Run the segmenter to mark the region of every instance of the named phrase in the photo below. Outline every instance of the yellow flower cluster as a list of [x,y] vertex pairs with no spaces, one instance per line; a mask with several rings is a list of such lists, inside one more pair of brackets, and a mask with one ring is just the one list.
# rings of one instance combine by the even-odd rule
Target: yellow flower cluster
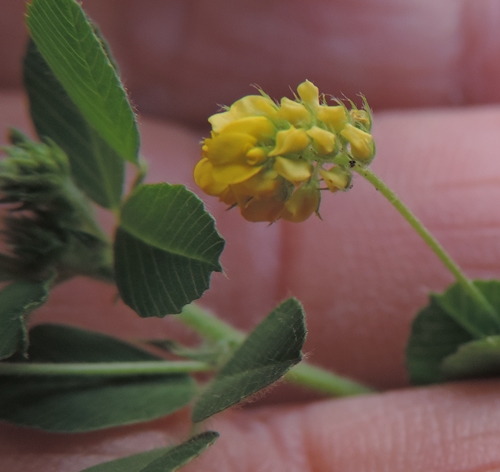
[[324,96],[320,97],[318,88],[308,80],[298,86],[295,101],[283,97],[279,105],[264,94],[247,96],[237,101],[228,109],[209,118],[212,129],[211,137],[204,140],[202,147],[202,158],[195,167],[194,174],[195,181],[205,193],[215,196],[230,206],[239,206],[243,217],[250,221],[264,221],[273,222],[280,219],[296,222],[304,221],[319,209],[321,180],[331,192],[348,189],[351,181],[351,168],[356,165],[367,166],[375,155],[374,143],[370,133],[372,120],[370,109],[365,100],[363,109],[359,109],[350,101],[350,110],[341,102],[329,106]]

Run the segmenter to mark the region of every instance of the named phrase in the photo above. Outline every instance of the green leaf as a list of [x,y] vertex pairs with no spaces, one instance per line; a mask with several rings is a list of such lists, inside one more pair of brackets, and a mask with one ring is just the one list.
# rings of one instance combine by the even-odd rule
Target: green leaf
[[33,0],[27,10],[27,23],[32,37],[38,49],[63,87],[86,119],[113,149],[123,158],[131,162],[136,162],[139,144],[139,136],[133,112],[122,85],[102,43],[96,35],[79,4],[73,0]]
[[[95,430],[146,421],[168,415],[187,405],[195,394],[195,383],[189,375],[149,375],[121,377],[91,376],[39,376],[33,375],[17,376],[0,376],[0,418],[9,422],[55,432],[77,432]],[[28,351],[30,362],[128,362],[161,359],[153,355],[112,337],[75,328],[61,326],[40,325],[30,331],[30,347]]]
[[122,300],[143,317],[156,316],[160,317],[168,314],[179,313],[183,306],[200,297],[208,287],[211,272],[222,270],[218,259],[225,243],[216,230],[213,218],[207,213],[198,197],[181,185],[156,184],[139,186],[123,206],[121,217],[121,224],[116,234],[115,247],[115,267],[116,281]]
[[201,454],[206,449],[214,443],[219,436],[217,432],[208,431],[200,434],[194,437],[182,444],[168,451],[165,455],[146,466],[141,472],[174,472]]
[[27,315],[46,301],[48,294],[45,284],[41,283],[21,282],[16,282],[5,287],[0,293],[0,359],[8,358],[18,351],[25,352],[28,346],[28,339],[26,327]]
[[[496,334],[499,334],[499,321],[487,315],[479,316],[481,308],[457,282],[451,286],[441,295],[435,295],[436,302],[441,306],[443,310],[473,336],[477,338]],[[500,281],[488,281],[478,280],[472,282],[483,294],[490,303],[497,311],[497,318],[500,311]]]
[[292,298],[287,300],[280,305],[257,326],[205,390],[194,407],[192,418],[194,422],[202,421],[216,413],[228,408],[271,384],[283,376],[290,368],[301,360],[302,356],[301,350],[306,337],[305,316],[302,307],[298,301]]
[[449,379],[461,379],[473,377],[483,377],[496,376],[500,375],[500,336],[496,335],[487,337],[483,339],[469,342],[460,346],[457,351],[444,359],[442,363],[442,371],[444,376]]
[[[421,385],[442,382],[448,379],[448,375],[444,371],[443,361],[457,351],[459,347],[476,339],[486,337],[487,333],[497,334],[494,320],[490,322],[483,316],[477,316],[479,307],[471,301],[468,295],[458,284],[454,284],[441,295],[433,294],[429,305],[419,312],[413,323],[406,354],[411,383]],[[495,309],[500,313],[500,282],[495,280],[487,281],[477,281],[473,282]]]
[[101,464],[86,469],[81,472],[174,472],[201,454],[206,449],[213,444],[219,436],[218,432],[207,431],[191,438],[177,447],[156,449],[142,453]]
[[433,296],[429,305],[419,312],[413,322],[411,332],[406,351],[406,362],[412,385],[424,385],[445,381],[440,368],[444,358],[456,351],[461,344],[469,341],[474,338],[442,309]]
[[49,137],[63,149],[69,158],[73,177],[77,185],[94,201],[105,208],[119,208],[123,188],[124,174],[124,161],[117,153],[88,122],[68,95],[61,84],[39,52],[34,42],[30,39],[24,61],[24,83],[29,97],[30,113],[38,135],[42,138]]

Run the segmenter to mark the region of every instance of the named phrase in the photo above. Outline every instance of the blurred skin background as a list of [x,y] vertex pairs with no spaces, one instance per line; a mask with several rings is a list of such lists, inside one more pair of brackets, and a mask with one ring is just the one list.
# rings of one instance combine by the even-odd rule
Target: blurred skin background
[[[208,132],[207,117],[244,95],[255,93],[251,85],[256,83],[272,97],[290,96],[304,78],[313,81],[323,93],[353,98],[362,91],[375,111],[374,134],[378,153],[372,168],[393,188],[473,278],[500,277],[500,108],[500,0],[420,0],[240,1],[162,1],[86,0],[82,5],[101,28],[118,61],[125,84],[140,116],[143,155],[151,161],[151,179],[185,184],[193,190],[192,169],[199,158],[199,142]],[[223,434],[214,447],[185,471],[374,471],[500,471],[500,389],[496,381],[457,384],[415,389],[408,389],[403,352],[413,316],[427,301],[429,291],[442,291],[453,280],[433,254],[373,188],[358,178],[349,193],[322,196],[322,221],[314,217],[305,223],[252,224],[243,220],[236,210],[229,212],[213,198],[203,197],[228,243],[222,259],[225,273],[214,276],[212,287],[200,302],[239,328],[250,329],[280,301],[293,294],[303,302],[308,316],[309,337],[305,350],[310,361],[390,392],[363,398],[313,402],[309,393],[281,385],[272,391],[263,405],[222,414],[207,425]],[[75,471],[98,462],[179,441],[187,434],[185,411],[171,418],[144,425],[70,437],[45,434],[4,425],[0,426],[0,471]],[[113,304],[115,289],[88,280],[75,280],[57,289],[46,306],[36,315],[35,322],[57,320],[126,337],[189,335],[170,320],[142,320],[120,303]],[[0,125],[29,129],[21,86],[20,62],[26,38],[23,0],[2,0],[0,22]]]

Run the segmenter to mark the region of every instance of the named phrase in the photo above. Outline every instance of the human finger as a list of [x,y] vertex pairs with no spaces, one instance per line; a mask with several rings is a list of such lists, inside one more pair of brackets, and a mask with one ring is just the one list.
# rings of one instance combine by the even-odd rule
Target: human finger
[[[488,471],[498,470],[500,462],[498,443],[500,437],[499,383],[495,381],[442,385],[437,387],[398,391],[375,395],[318,402],[301,406],[267,407],[227,412],[207,421],[202,428],[219,431],[221,436],[210,449],[183,470],[187,472],[250,472],[267,470],[290,472],[308,470],[341,470],[345,472],[370,472],[374,470],[415,472]],[[55,471],[76,472],[95,464],[150,449],[177,443],[186,438],[186,411],[172,417],[143,425],[118,428],[106,431],[60,437],[55,435],[0,424],[0,455],[3,467],[11,472],[50,472]]]

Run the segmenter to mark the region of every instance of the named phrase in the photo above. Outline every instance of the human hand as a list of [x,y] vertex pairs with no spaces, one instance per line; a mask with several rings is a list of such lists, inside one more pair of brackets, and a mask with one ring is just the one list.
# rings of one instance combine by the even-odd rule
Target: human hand
[[[383,388],[405,386],[403,354],[411,320],[417,309],[426,303],[428,290],[440,291],[451,281],[445,270],[396,212],[364,182],[356,180],[350,193],[325,196],[322,205],[323,222],[312,219],[298,226],[281,222],[270,227],[244,222],[236,212],[228,212],[212,199],[206,200],[228,245],[222,260],[228,278],[217,276],[203,303],[241,328],[250,328],[282,299],[293,294],[304,303],[308,317],[309,337],[306,349],[310,361]],[[499,466],[496,382],[475,383],[396,391],[386,394],[301,405],[270,406],[226,413],[210,421],[208,426],[222,433],[215,446],[185,470],[221,471],[306,470],[491,470]],[[498,277],[494,254],[499,228],[495,202],[499,195],[498,135],[499,109],[491,108],[388,112],[376,114],[374,133],[378,151],[374,169],[392,186],[457,259],[471,277]],[[4,470],[79,470],[85,466],[182,439],[185,435],[186,412],[145,425],[75,436],[56,436],[2,425],[0,449]],[[81,279],[59,288],[34,321],[56,320],[91,327],[124,336],[171,335],[172,320],[141,320],[120,304],[112,305],[114,290]],[[192,186],[191,170],[198,158],[200,134],[171,123],[143,121],[143,154],[152,161],[151,176]],[[230,77],[240,95],[250,93],[245,84],[256,81],[277,98],[287,91],[271,92],[287,85],[295,86],[306,77],[317,81],[323,91],[339,92],[321,81],[330,77],[312,77],[303,63],[294,70],[294,57],[284,56],[280,71],[267,85],[247,73],[248,80],[240,85],[241,77]],[[19,98],[4,96],[0,104],[2,126],[12,124],[25,128]],[[222,67],[219,77],[196,75],[200,85],[195,94],[203,103],[214,82],[224,76]],[[418,86],[452,88],[442,75],[435,72]],[[494,98],[494,90],[481,78],[469,79],[475,88]],[[280,387],[273,395],[276,402],[293,395]],[[201,117],[201,107],[188,118],[195,124]],[[229,103],[238,96],[225,98],[206,104]],[[452,42],[443,42],[442,48],[452,50]],[[373,94],[375,101],[384,95],[376,89]],[[419,100],[410,105],[441,102]],[[391,78],[391,69],[377,72]],[[189,119],[177,110],[180,122]],[[403,77],[401,87],[413,85]],[[373,104],[368,90],[359,86]],[[384,51],[387,60],[396,57]]]

